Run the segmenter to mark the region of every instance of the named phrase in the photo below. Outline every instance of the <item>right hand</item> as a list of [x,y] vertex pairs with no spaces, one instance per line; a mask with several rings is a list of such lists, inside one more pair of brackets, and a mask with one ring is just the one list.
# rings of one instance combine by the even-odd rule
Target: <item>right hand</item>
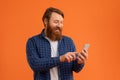
[[68,52],[65,54],[60,56],[60,62],[70,62],[74,60],[76,60],[76,52]]

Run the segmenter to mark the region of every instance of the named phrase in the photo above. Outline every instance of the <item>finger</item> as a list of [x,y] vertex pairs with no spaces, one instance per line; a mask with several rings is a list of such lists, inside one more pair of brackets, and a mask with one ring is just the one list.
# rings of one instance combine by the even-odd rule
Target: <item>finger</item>
[[85,58],[82,54],[78,54],[79,58],[81,58],[84,62]]
[[71,61],[69,56],[66,56],[66,61],[69,62]]
[[66,62],[70,62],[70,60],[68,54],[66,54],[64,55],[65,61]]
[[67,56],[67,61],[70,62],[74,60],[76,60],[76,54],[75,53],[77,52],[69,52],[65,55]]
[[76,58],[79,58],[79,55],[77,55],[81,53],[75,53]]
[[83,60],[82,59],[78,57],[77,60],[78,58],[78,64],[84,63],[83,62]]
[[84,58],[85,56],[85,59],[88,59],[88,55],[87,51],[84,51],[82,50],[81,54]]
[[73,58],[70,54],[69,57],[70,62],[73,61]]
[[83,48],[82,52],[88,53],[88,51],[84,49]]
[[70,54],[73,61],[74,60],[76,59],[76,55],[75,52],[74,52]]
[[74,60],[74,57],[72,52],[71,52],[67,55],[69,59],[69,63],[70,62]]

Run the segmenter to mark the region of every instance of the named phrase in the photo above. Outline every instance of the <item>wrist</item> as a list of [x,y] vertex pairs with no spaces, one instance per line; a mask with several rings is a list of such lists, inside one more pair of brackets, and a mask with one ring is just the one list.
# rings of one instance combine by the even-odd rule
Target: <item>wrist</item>
[[62,56],[60,56],[60,62],[64,62],[64,60]]

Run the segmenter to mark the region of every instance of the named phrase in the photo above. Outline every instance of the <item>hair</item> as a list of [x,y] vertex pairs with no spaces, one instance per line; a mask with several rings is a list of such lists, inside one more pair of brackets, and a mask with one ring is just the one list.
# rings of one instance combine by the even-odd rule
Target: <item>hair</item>
[[47,8],[42,18],[43,24],[44,22],[45,17],[47,20],[48,18],[48,22],[51,16],[52,12],[54,12],[60,14],[64,19],[64,15],[62,11],[56,8],[50,7],[48,8]]

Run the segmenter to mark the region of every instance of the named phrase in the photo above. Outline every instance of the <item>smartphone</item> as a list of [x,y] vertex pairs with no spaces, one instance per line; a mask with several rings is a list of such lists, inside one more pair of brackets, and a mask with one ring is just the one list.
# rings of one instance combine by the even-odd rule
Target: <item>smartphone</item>
[[[86,50],[87,51],[90,46],[90,44],[84,44],[83,48],[81,49],[85,51]],[[81,51],[81,55],[85,57],[86,59],[86,57]],[[82,59],[79,55],[78,57],[78,54],[76,55],[78,59],[79,56],[80,58]]]
[[[88,50],[88,49],[90,46],[91,45],[87,43],[86,45],[85,43],[82,49],[83,50]],[[77,59],[79,57],[77,53],[76,55]],[[83,56],[85,55],[81,53]]]
[[88,49],[90,46],[90,44],[84,44],[83,48],[81,49],[84,50],[88,50]]

